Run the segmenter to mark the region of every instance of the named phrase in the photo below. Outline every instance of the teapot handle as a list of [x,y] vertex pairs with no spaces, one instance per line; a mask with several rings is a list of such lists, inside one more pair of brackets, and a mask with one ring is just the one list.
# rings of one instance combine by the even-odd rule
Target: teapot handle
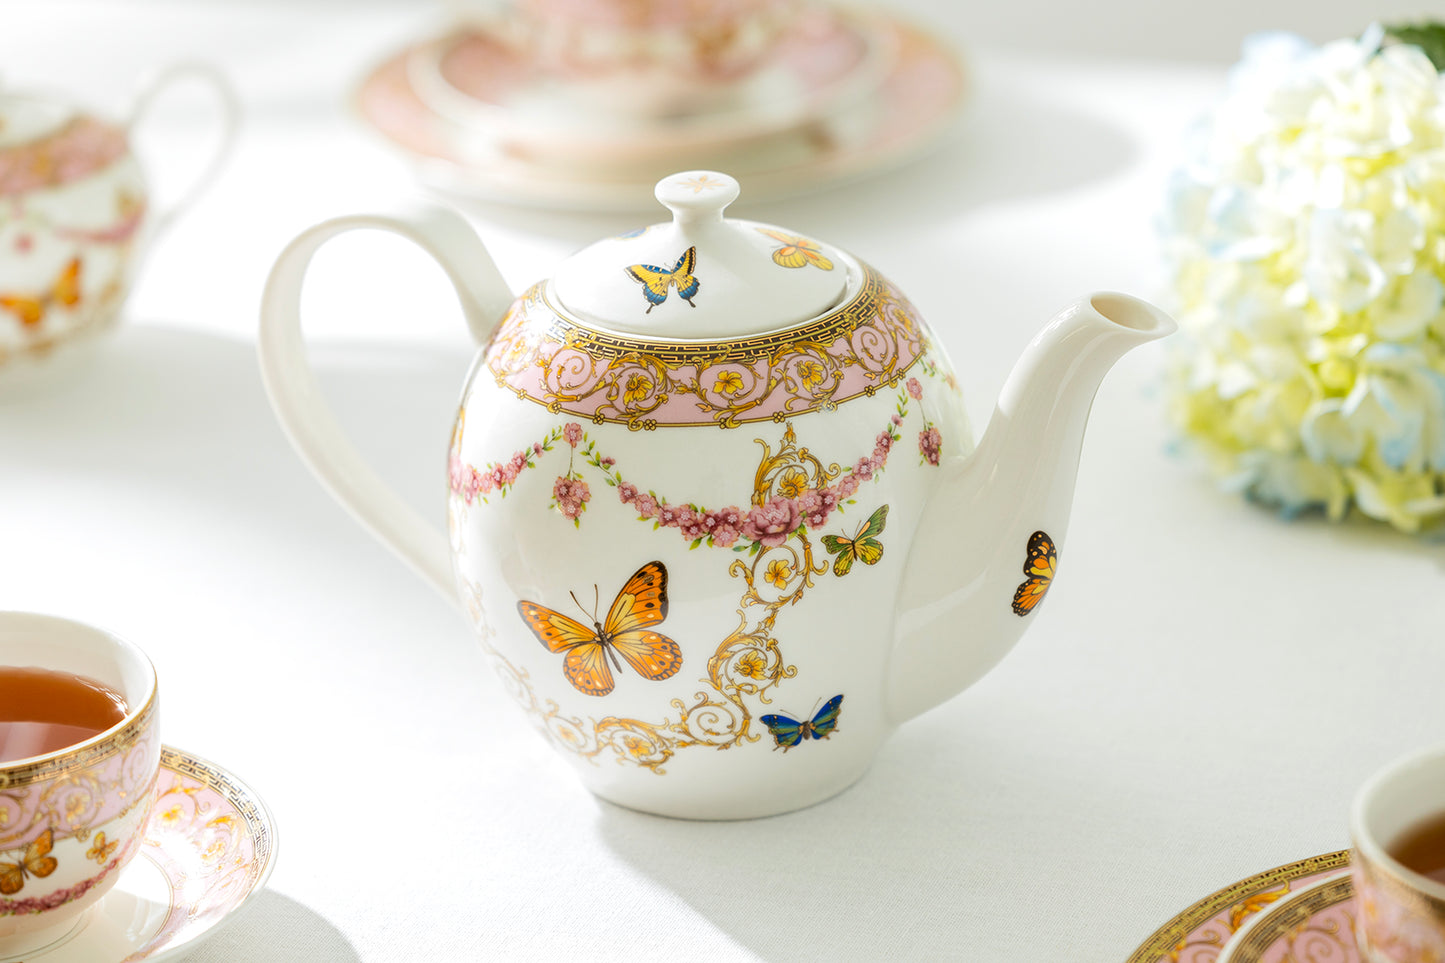
[[241,115],[239,100],[233,87],[221,72],[205,64],[188,62],[171,65],[155,73],[143,82],[132,98],[125,122],[128,131],[132,131],[141,123],[165,90],[181,80],[198,80],[213,90],[220,110],[221,132],[208,160],[183,193],[157,216],[157,233],[166,232],[180,213],[190,206],[214,179],[235,143]]
[[298,235],[280,254],[267,280],[261,305],[258,350],[264,385],[287,437],[322,484],[374,537],[392,549],[454,604],[459,604],[447,539],[437,527],[424,519],[381,479],[350,442],[326,404],[305,353],[300,316],[301,287],[313,256],[328,240],[354,229],[378,229],[393,232],[414,242],[438,261],[456,289],[469,329],[480,344],[511,304],[512,295],[478,236],[459,214],[430,205],[386,215],[351,215],[323,222]]

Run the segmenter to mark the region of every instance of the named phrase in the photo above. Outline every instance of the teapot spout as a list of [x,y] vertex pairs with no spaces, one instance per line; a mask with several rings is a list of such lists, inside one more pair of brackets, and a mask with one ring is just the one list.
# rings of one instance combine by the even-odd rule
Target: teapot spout
[[901,722],[949,699],[993,668],[1023,632],[1047,582],[1050,547],[1057,554],[1065,536],[1085,426],[1094,395],[1106,372],[1130,349],[1173,333],[1175,322],[1161,310],[1141,300],[1114,292],[1083,297],[1057,314],[1031,342],[1006,381],[994,413],[975,451],[946,462],[930,495],[910,553],[901,590],[895,647],[888,676],[887,708],[894,722]]

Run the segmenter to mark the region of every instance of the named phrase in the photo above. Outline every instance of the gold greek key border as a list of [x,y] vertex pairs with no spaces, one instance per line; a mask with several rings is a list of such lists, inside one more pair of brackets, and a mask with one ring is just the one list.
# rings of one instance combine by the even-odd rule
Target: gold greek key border
[[1353,898],[1354,892],[1351,877],[1345,876],[1328,881],[1318,888],[1283,906],[1262,910],[1270,916],[1251,929],[1239,943],[1233,957],[1234,963],[1257,963],[1263,953],[1281,937],[1316,914]]
[[[726,341],[693,341],[629,337],[589,327],[569,317],[552,299],[550,281],[537,282],[518,301],[542,306],[548,316],[528,340],[554,343],[558,350],[579,351],[607,365],[640,361],[670,369],[691,368],[698,370],[729,364],[751,367],[763,361],[775,367],[790,350],[803,346],[827,354],[830,348],[881,318],[887,304],[908,305],[886,280],[871,267],[859,263],[862,283],[851,299],[804,325]],[[934,350],[925,325],[908,306],[906,328],[916,339],[917,352],[905,363],[868,377],[875,379],[850,394],[829,395],[803,405],[753,414],[713,407],[711,415],[691,420],[653,417],[653,410],[604,414],[603,410],[539,396],[507,380],[517,372],[503,372],[485,364],[500,386],[554,413],[567,413],[597,423],[623,424],[632,429],[711,427],[731,428],[750,423],[780,423],[811,412],[832,410],[847,402],[874,395],[885,385],[893,387]],[[509,331],[510,313],[493,334],[483,353],[489,358],[497,338]],[[855,363],[845,358],[843,366]]]
[[1275,886],[1326,871],[1346,868],[1350,861],[1350,850],[1342,850],[1313,857],[1270,869],[1226,886],[1193,904],[1155,931],[1128,959],[1125,963],[1155,963],[1166,958],[1183,939],[1223,911],[1257,893]]
[[674,364],[715,364],[754,361],[771,356],[776,350],[801,342],[829,345],[855,330],[878,314],[878,297],[886,288],[885,279],[870,267],[862,265],[863,283],[852,299],[814,320],[801,325],[738,339],[701,342],[635,338],[587,327],[571,319],[552,299],[550,282],[539,282],[533,290],[553,316],[544,336],[568,347],[582,349],[595,356],[613,361],[641,353]]
[[153,724],[158,710],[158,687],[153,686],[148,700],[139,712],[122,728],[108,735],[97,736],[91,744],[82,743],[79,748],[69,748],[33,763],[8,767],[0,766],[0,789],[16,787],[69,774],[89,768],[111,756],[128,750],[144,730]]
[[267,874],[275,846],[275,832],[272,818],[252,789],[219,766],[169,746],[162,746],[160,768],[198,781],[206,788],[217,792],[231,805],[244,820],[253,845],[253,856],[247,874],[252,880],[251,890],[256,889]]

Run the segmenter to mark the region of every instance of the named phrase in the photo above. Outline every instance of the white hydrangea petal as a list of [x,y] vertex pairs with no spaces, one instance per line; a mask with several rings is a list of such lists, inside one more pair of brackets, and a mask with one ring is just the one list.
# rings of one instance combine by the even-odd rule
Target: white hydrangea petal
[[1362,221],[1368,220],[1368,215],[1332,210],[1317,210],[1311,219],[1309,240],[1310,250],[1304,269],[1304,276],[1316,300],[1336,302],[1344,312],[1360,311],[1382,292],[1386,280],[1384,272],[1368,253],[1362,237],[1363,229]]
[[1440,313],[1445,303],[1445,283],[1433,275],[1422,271],[1397,280],[1394,284],[1391,292],[1370,314],[1374,333],[1380,337],[1395,340],[1411,340],[1423,334],[1427,327]]
[[1306,452],[1312,460],[1319,462],[1331,462],[1339,464],[1352,464],[1359,460],[1364,450],[1365,436],[1344,412],[1341,399],[1333,398],[1319,401],[1310,406],[1301,424],[1300,431]]
[[1417,48],[1401,45],[1380,49],[1383,33],[1377,26],[1360,38],[1312,48],[1295,36],[1269,35],[1251,38],[1220,105],[1191,138],[1188,164],[1170,188],[1169,207],[1159,218],[1166,256],[1174,271],[1181,329],[1192,341],[1170,368],[1171,414],[1192,433],[1229,485],[1292,513],[1316,506],[1338,519],[1355,503],[1363,513],[1410,532],[1445,506],[1445,81]]
[[1376,258],[1382,269],[1395,274],[1408,274],[1416,267],[1417,253],[1424,247],[1426,239],[1426,229],[1423,217],[1412,208],[1395,206],[1380,219],[1375,241]]

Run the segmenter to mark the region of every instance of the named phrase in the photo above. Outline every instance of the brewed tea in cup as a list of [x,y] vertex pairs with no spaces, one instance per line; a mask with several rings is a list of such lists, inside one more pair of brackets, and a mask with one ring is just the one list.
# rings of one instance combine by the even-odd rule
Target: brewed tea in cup
[[136,646],[101,630],[62,618],[22,612],[0,612],[0,959],[29,954],[67,937],[92,907],[114,886],[126,864],[136,855],[153,805],[161,750],[157,682],[151,662]]
[[1351,831],[1354,844],[1352,875],[1357,901],[1356,935],[1363,958],[1371,963],[1419,963],[1445,959],[1445,746],[1420,751],[1394,762],[1369,779],[1359,791],[1354,801]]

